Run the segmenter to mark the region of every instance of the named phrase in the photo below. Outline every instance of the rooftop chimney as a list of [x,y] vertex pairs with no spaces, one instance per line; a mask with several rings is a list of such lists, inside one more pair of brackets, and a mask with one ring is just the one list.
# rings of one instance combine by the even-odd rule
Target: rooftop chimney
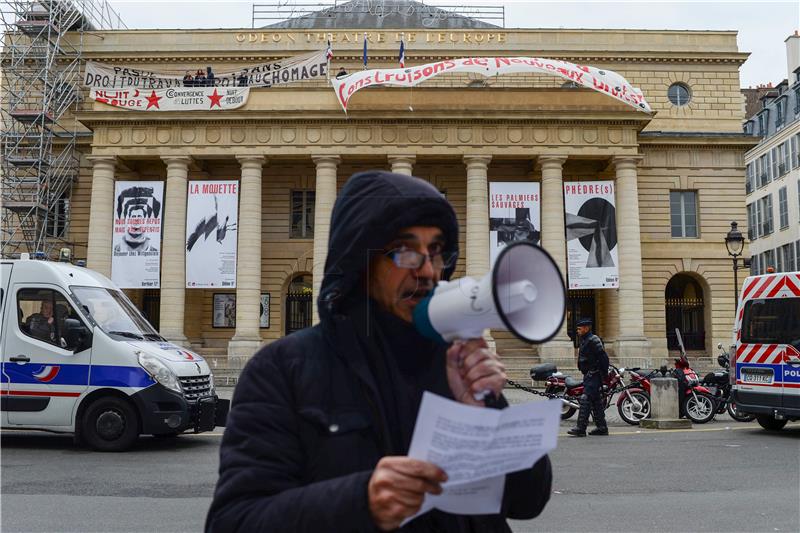
[[785,41],[786,45],[787,61],[787,80],[789,80],[789,86],[800,79],[800,34],[796,29],[794,34],[789,36]]

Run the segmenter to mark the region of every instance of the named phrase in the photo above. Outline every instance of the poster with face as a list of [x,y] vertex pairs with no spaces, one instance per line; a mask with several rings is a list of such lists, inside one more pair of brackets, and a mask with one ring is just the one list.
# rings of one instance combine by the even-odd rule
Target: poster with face
[[163,196],[163,182],[155,181],[116,181],[115,186],[114,216],[112,242],[112,279],[120,288],[160,288],[160,257]]
[[565,224],[567,245],[568,289],[617,288],[619,284],[618,256],[615,199],[615,183],[610,181],[564,182]]
[[536,182],[490,182],[490,204],[489,208],[490,226],[490,258],[492,265],[502,249],[509,243],[519,241],[528,241],[536,244],[540,244],[540,184]]
[[236,288],[236,283],[238,201],[239,181],[225,180],[207,180],[199,181],[191,180],[189,184],[187,203],[186,242],[186,288]]

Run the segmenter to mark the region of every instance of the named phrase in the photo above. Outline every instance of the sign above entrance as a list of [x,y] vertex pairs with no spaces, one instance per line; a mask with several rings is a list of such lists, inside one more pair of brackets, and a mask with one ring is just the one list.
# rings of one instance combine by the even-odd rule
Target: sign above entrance
[[342,107],[346,111],[349,100],[355,92],[366,87],[387,85],[411,87],[444,73],[475,73],[488,77],[498,75],[521,73],[532,73],[547,74],[560,77],[581,87],[589,88],[608,95],[640,111],[649,113],[653,111],[646,101],[640,89],[633,87],[624,77],[610,70],[601,70],[594,67],[579,65],[559,60],[525,57],[486,57],[482,58],[460,58],[406,68],[365,70],[340,78],[330,80]]
[[154,111],[231,110],[241,107],[246,103],[249,93],[249,87],[191,87],[183,88],[173,88],[153,90],[142,90],[136,89],[118,90],[90,89],[90,97],[94,100],[109,105],[136,111]]

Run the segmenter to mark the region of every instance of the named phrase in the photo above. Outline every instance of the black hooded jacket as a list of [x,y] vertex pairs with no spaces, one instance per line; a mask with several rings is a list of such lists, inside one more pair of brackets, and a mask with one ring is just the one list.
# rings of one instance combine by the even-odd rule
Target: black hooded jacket
[[[385,172],[367,172],[354,175],[341,190],[333,211],[325,274],[318,300],[320,323],[262,347],[246,365],[235,391],[220,452],[220,475],[206,524],[207,532],[247,531],[328,532],[376,531],[368,506],[367,487],[375,465],[384,455],[405,455],[423,390],[452,398],[447,382],[443,347],[430,344],[399,319],[375,309],[362,288],[370,254],[382,249],[402,228],[419,225],[440,227],[448,248],[458,251],[458,227],[452,207],[433,186],[419,179]],[[552,478],[549,460],[546,456],[531,469],[507,475],[502,515],[480,516],[456,516],[433,510],[407,524],[402,531],[482,532],[509,531],[504,517],[522,519],[536,517],[548,502]]]

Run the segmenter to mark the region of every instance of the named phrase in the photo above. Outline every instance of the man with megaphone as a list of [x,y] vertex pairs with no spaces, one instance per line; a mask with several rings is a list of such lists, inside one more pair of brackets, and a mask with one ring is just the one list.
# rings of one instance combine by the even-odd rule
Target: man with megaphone
[[[427,391],[474,406],[506,407],[502,391],[506,378],[503,365],[479,334],[462,336],[454,343],[453,324],[441,324],[437,286],[452,275],[458,253],[458,226],[453,208],[434,186],[418,178],[376,171],[354,174],[340,192],[333,209],[325,274],[318,299],[320,323],[266,345],[248,363],[235,390],[220,453],[220,476],[206,523],[206,531],[360,531],[393,530],[419,510],[426,493],[439,494],[448,476],[437,465],[406,457],[423,392]],[[506,476],[501,512],[495,515],[455,515],[434,509],[407,523],[401,531],[510,532],[505,518],[530,519],[540,514],[549,498],[552,478],[550,462],[546,455],[530,468]],[[412,318],[423,301],[427,309],[429,337],[421,335]],[[466,297],[467,306],[483,306],[482,315],[496,316],[488,299]],[[486,321],[474,320],[469,325],[479,333]],[[528,299],[531,287],[521,287]]]

